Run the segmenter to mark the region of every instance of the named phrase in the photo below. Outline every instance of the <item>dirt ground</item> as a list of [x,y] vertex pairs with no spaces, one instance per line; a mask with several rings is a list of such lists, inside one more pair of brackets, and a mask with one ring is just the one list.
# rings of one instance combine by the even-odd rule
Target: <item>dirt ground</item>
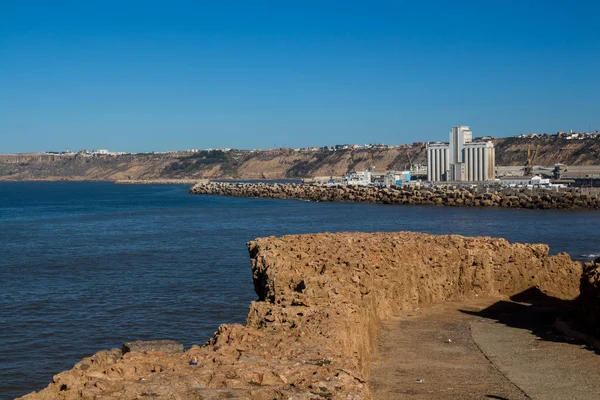
[[372,387],[374,399],[511,399],[598,399],[600,391],[600,356],[587,346],[563,336],[553,329],[554,320],[564,309],[558,305],[536,300],[514,301],[508,299],[489,298],[460,302],[452,302],[430,305],[404,313],[400,317],[387,321],[378,336],[378,358],[372,365]]

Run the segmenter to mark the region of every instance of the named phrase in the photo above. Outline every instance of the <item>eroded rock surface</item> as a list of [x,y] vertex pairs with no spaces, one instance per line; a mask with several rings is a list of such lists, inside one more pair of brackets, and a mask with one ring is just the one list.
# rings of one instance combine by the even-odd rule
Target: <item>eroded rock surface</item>
[[177,342],[170,340],[154,340],[150,341],[137,341],[124,343],[122,347],[122,353],[124,354],[130,352],[139,352],[143,353],[154,352],[175,353],[179,353],[183,352],[183,345]]
[[257,239],[249,243],[255,289],[260,299],[250,305],[246,326],[235,324],[220,326],[212,339],[202,347],[196,346],[180,354],[130,352],[123,355],[120,350],[103,351],[81,361],[71,370],[58,374],[45,390],[25,396],[26,400],[49,399],[214,399],[221,398],[264,399],[369,399],[370,361],[374,354],[376,332],[382,320],[419,304],[448,300],[468,299],[483,295],[510,295],[535,287],[554,297],[572,299],[578,296],[581,266],[565,254],[548,256],[548,246],[512,244],[503,239],[462,237],[455,235],[439,236],[406,232],[396,233],[351,233],[300,235]]

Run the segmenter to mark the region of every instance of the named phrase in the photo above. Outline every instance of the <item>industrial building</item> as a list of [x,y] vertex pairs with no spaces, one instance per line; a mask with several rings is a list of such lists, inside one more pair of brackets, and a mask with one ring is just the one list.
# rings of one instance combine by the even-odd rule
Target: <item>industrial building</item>
[[491,141],[475,142],[472,141],[472,133],[468,126],[457,126],[452,128],[449,139],[449,143],[438,143],[428,144],[427,153],[428,169],[427,167],[428,180],[434,182],[446,181],[461,182],[478,182],[491,180],[495,180],[495,150],[494,145]]
[[384,177],[383,184],[387,186],[395,186],[404,184],[410,182],[411,178],[410,171],[387,171]]
[[352,186],[362,186],[381,185],[390,186],[401,185],[410,182],[411,178],[410,171],[387,171],[384,173],[376,173],[367,169],[368,170],[351,172],[345,175],[342,179],[342,184]]
[[545,179],[538,175],[534,176],[507,176],[500,178],[499,182],[501,186],[508,187],[563,187],[566,185],[556,184],[552,184],[550,179],[546,178]]
[[366,186],[371,185],[372,181],[372,172],[368,169],[364,171],[359,171],[353,172],[346,174],[343,178],[343,184],[347,185],[356,186]]

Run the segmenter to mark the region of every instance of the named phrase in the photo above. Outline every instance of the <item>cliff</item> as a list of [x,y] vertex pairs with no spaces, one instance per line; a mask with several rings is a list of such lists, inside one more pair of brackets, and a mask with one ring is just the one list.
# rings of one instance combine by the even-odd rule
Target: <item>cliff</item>
[[98,353],[81,361],[71,370],[56,375],[50,385],[42,391],[25,396],[27,400],[54,399],[135,399],[139,398],[200,399],[234,398],[247,399],[370,399],[370,362],[375,354],[375,336],[381,321],[420,304],[488,296],[511,295],[535,286],[552,297],[572,299],[578,296],[581,265],[564,254],[549,256],[546,245],[511,244],[505,240],[486,237],[474,238],[453,235],[439,236],[405,232],[395,233],[352,233],[303,235],[263,238],[248,243],[257,300],[251,304],[246,325],[221,325],[212,339],[202,347],[195,346],[181,353],[131,351],[125,354],[117,349]]
[[[411,148],[365,149],[332,151],[324,150],[306,150],[280,149],[257,151],[234,150],[226,152],[216,150],[193,153],[184,152],[161,154],[146,154],[102,156],[28,154],[18,155],[0,155],[0,180],[87,180],[194,179],[203,178],[218,179],[294,179],[317,176],[340,176],[352,170],[363,170],[374,164],[377,171],[407,169],[410,163],[409,158],[415,164],[427,165],[425,147]],[[600,163],[600,140],[568,140],[551,137],[532,139],[508,138],[496,140],[496,165],[524,166],[526,162],[528,146],[536,147],[539,143],[540,149],[534,164],[552,166],[556,163],[571,165],[590,165]]]
[[108,181],[130,179],[151,179],[160,178],[160,172],[177,160],[178,156],[170,154],[148,154],[105,156],[96,156],[36,154],[23,154],[21,155],[0,155],[0,181],[43,180],[71,180],[75,181],[96,180]]
[[366,169],[372,160],[379,170],[407,168],[409,163],[407,153],[417,160],[425,158],[424,148],[408,149],[395,149],[329,151],[325,150],[305,151],[296,151],[292,149],[282,149],[259,151],[204,151],[193,153],[186,152],[161,154],[111,155],[92,156],[31,154],[15,155],[0,155],[0,180],[132,180],[155,179],[295,179],[314,176],[340,176],[353,169]]
[[534,165],[549,166],[553,166],[558,163],[569,165],[596,165],[600,164],[600,139],[590,140],[569,140],[552,136],[551,137],[529,138],[507,138],[495,140],[496,152],[496,165],[509,166],[521,166],[525,165],[527,158],[527,150],[529,146],[533,152],[539,145],[539,150],[537,156],[534,161]]

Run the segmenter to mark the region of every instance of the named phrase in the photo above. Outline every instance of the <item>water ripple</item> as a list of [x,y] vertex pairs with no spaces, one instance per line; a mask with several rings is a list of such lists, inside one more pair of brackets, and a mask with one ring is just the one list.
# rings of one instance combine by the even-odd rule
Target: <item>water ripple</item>
[[125,186],[102,183],[59,183],[0,183],[0,398],[11,398],[45,387],[55,373],[68,369],[82,358],[103,349],[119,347],[125,341],[167,338],[180,341],[186,346],[205,343],[221,323],[244,322],[250,300],[254,300],[250,266],[245,243],[255,237],[321,231],[389,231],[412,230],[436,233],[502,236],[514,241],[549,243],[554,252],[565,251],[590,257],[598,253],[600,213],[586,212],[410,207],[341,203],[335,204],[263,199],[244,199],[188,195],[186,186]]

